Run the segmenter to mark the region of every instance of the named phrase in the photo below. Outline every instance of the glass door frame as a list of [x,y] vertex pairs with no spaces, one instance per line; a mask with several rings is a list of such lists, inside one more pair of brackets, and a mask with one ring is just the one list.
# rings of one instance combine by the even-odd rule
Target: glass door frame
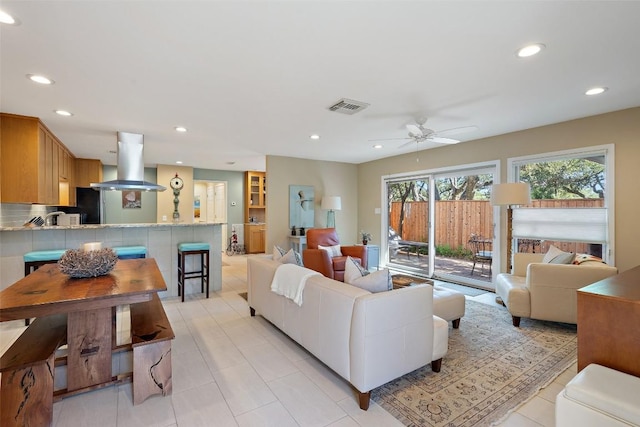
[[[435,264],[435,231],[433,227],[435,219],[435,183],[438,176],[451,176],[457,173],[461,174],[481,169],[493,171],[494,183],[499,183],[501,174],[500,160],[493,160],[484,162],[465,164],[425,170],[394,174],[381,176],[381,199],[384,203],[384,207],[381,213],[381,223],[380,236],[388,236],[381,239],[380,249],[382,253],[383,266],[397,271],[400,267],[396,264],[389,263],[389,242],[388,238],[389,228],[389,202],[387,187],[388,183],[392,182],[416,180],[428,181],[429,195],[428,242],[429,241],[427,277],[434,278]],[[493,283],[501,265],[501,250],[502,246],[501,237],[501,211],[499,207],[493,207],[493,248],[492,281],[489,288],[493,290]],[[401,268],[408,273],[425,276],[424,270],[407,268]],[[459,282],[456,276],[443,275],[439,278]],[[470,283],[487,288],[487,282],[471,281]]]
[[[432,210],[433,197],[431,196],[433,188],[433,177],[431,173],[419,171],[415,172],[381,176],[381,198],[384,202],[384,212],[382,212],[381,231],[381,236],[386,236],[386,238],[382,238],[380,248],[382,252],[383,266],[391,269],[404,271],[419,276],[432,277],[433,271],[434,250],[432,248],[433,235],[432,234]],[[389,233],[389,203],[388,184],[394,182],[411,181],[413,180],[428,181],[429,205],[429,217],[427,221],[428,251],[428,268],[426,276],[422,269],[403,266],[389,262],[389,241],[388,237]]]
[[[445,273],[436,274],[435,249],[433,250],[434,258],[430,265],[430,277],[442,280],[461,283],[483,288],[494,289],[493,283],[499,271],[500,263],[500,250],[501,246],[499,229],[500,211],[498,207],[492,207],[493,220],[491,230],[491,236],[482,236],[485,237],[491,237],[492,241],[491,281],[489,282],[468,277]],[[438,179],[470,175],[476,175],[493,174],[493,183],[495,183],[499,174],[499,162],[490,163],[470,164],[449,168],[445,171],[441,171],[432,175],[432,181],[433,187],[432,192],[434,196],[430,202],[430,223],[437,224],[435,216],[436,212],[435,205],[435,199],[436,183]],[[437,230],[432,226],[434,237]]]

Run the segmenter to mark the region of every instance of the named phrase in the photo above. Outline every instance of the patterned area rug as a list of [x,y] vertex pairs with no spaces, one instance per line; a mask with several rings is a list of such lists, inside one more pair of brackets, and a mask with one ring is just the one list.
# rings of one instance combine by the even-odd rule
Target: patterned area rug
[[507,310],[473,301],[467,300],[466,311],[460,329],[453,330],[449,325],[449,351],[443,360],[441,373],[433,373],[430,364],[372,391],[372,398],[406,426],[460,427],[488,426],[501,420],[513,410],[528,400],[575,362],[577,345],[576,326],[558,323],[537,321],[523,318],[520,328],[513,327]]

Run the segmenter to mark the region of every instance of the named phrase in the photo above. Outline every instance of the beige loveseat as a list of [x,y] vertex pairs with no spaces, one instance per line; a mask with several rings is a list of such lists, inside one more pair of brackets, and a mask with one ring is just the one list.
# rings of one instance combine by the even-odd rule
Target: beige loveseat
[[282,264],[267,257],[249,257],[247,270],[248,300],[252,317],[257,312],[301,345],[348,382],[359,392],[359,403],[362,410],[368,409],[371,390],[414,370],[430,363],[433,371],[438,372],[448,348],[448,322],[433,315],[433,287],[426,284],[373,294],[362,289],[317,274],[308,278],[305,283],[301,305],[271,291],[271,285],[277,268]]
[[497,276],[496,283],[496,293],[500,297],[512,316],[514,326],[519,326],[521,317],[576,324],[577,320],[577,297],[576,290],[610,276],[617,274],[617,268],[598,262],[586,262],[579,265],[542,263],[545,254],[515,253],[514,258],[514,265],[513,274],[502,273]]

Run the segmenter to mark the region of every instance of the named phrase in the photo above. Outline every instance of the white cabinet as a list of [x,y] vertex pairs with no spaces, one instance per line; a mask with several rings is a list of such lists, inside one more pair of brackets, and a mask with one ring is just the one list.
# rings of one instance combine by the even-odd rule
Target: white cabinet
[[374,270],[378,270],[379,268],[380,249],[378,245],[373,245],[370,244],[366,245],[367,259],[367,269],[371,271]]

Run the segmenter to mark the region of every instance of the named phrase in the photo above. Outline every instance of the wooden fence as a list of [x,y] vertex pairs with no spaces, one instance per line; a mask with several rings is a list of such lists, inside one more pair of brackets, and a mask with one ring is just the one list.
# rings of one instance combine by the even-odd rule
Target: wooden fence
[[[447,246],[453,249],[469,246],[468,242],[472,234],[487,238],[493,238],[493,208],[488,200],[456,200],[452,201],[435,201],[435,242],[437,246]],[[423,242],[428,242],[428,231],[429,206],[428,202],[406,202],[401,239],[405,240]],[[556,207],[561,208],[596,207],[604,207],[604,199],[544,199],[534,201],[527,207]],[[589,245],[581,243],[553,242],[546,241],[537,246],[531,245],[527,246],[521,245],[521,251],[545,252],[552,243],[563,250],[576,253],[589,253]],[[391,202],[390,225],[397,233],[400,229],[399,224],[400,218],[401,202]]]

